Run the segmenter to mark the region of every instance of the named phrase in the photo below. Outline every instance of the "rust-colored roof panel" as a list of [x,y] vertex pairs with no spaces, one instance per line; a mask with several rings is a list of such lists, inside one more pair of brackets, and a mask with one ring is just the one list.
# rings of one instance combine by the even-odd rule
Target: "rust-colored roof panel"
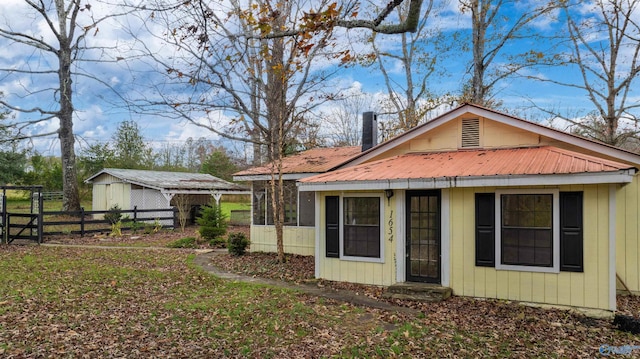
[[[317,148],[305,151],[295,155],[284,157],[282,171],[286,174],[309,173],[324,173],[336,167],[350,159],[361,152],[361,146],[345,146],[347,147],[325,148]],[[244,170],[234,174],[235,176],[267,175],[271,173],[272,165],[267,163],[267,165]]]
[[448,152],[420,153],[412,153],[406,154],[310,177],[300,180],[305,183],[322,182],[353,181],[371,181],[382,180],[457,177],[553,174],[570,174],[596,172],[612,172],[633,167],[626,164],[549,146],[543,147],[496,149],[464,150]]

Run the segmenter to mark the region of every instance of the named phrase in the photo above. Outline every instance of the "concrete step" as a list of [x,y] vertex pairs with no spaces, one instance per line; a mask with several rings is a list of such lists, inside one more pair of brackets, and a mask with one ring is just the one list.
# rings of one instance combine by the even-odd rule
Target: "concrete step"
[[433,302],[445,300],[451,296],[452,292],[451,288],[442,286],[437,284],[408,282],[403,283],[398,283],[391,286],[387,287],[383,296],[388,298],[419,301],[426,302]]

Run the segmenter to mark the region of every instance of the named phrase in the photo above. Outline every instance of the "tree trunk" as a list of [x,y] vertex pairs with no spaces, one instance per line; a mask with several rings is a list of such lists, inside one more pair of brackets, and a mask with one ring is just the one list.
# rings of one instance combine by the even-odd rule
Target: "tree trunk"
[[473,72],[471,84],[471,94],[470,99],[474,104],[483,105],[485,101],[484,78],[485,67],[484,58],[486,30],[487,25],[485,3],[481,1],[474,0],[471,7],[472,13],[472,31],[473,37],[472,41],[473,59]]
[[[285,45],[284,38],[271,39],[269,58],[266,63],[269,69],[267,76],[266,97],[267,119],[270,123],[269,153],[273,164],[271,185],[272,191],[272,205],[276,235],[278,260],[281,264],[285,262],[283,239],[284,225],[284,185],[282,175],[282,163],[284,155],[285,133],[284,127],[288,116],[286,91],[287,93],[288,78],[287,67],[284,61]],[[274,18],[274,26],[280,27],[285,23],[282,15],[288,12],[280,11],[281,17]],[[279,10],[283,10],[283,3],[278,3]]]
[[70,40],[66,35],[66,27],[63,1],[57,1],[56,4],[59,15],[59,21],[61,30],[59,36],[60,48],[58,52],[60,97],[59,103],[60,107],[58,114],[60,124],[58,135],[60,141],[63,183],[63,200],[62,211],[80,211],[80,205],[79,193],[76,168],[76,160],[74,147],[73,120],[72,84],[71,59],[71,47]]

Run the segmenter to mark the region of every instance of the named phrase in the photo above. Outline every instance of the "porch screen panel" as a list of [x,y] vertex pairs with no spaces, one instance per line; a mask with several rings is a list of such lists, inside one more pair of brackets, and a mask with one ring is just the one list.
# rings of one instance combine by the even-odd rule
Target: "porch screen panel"
[[308,226],[312,227],[315,226],[315,192],[299,192],[299,206],[298,204],[299,212],[299,226]]
[[253,211],[253,225],[265,225],[266,218],[265,218],[267,198],[266,187],[266,182],[262,181],[255,181],[253,184]]

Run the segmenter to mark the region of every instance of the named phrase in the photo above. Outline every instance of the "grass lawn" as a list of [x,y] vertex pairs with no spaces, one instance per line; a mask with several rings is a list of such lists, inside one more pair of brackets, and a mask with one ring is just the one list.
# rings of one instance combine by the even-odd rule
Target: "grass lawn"
[[190,254],[184,251],[112,250],[65,248],[2,246],[0,268],[3,274],[0,278],[0,356],[35,357],[53,356],[58,357],[176,357],[211,358],[224,356],[271,357],[304,357],[351,353],[351,348],[357,348],[371,340],[387,352],[387,338],[398,335],[384,330],[378,318],[384,316],[379,313],[370,314],[363,310],[272,287],[222,281],[191,265]]
[[251,210],[251,203],[247,202],[221,202],[221,206],[222,212],[225,216],[225,218],[229,219],[231,215],[231,211],[234,210],[247,210],[247,211]]
[[279,288],[220,280],[192,265],[192,252],[180,250],[145,250],[61,248],[38,246],[5,246],[0,246],[0,356],[9,357],[182,357],[203,358],[232,357],[382,357],[584,357],[598,356],[598,347],[604,344],[615,346],[638,344],[638,337],[611,329],[608,321],[591,320],[558,311],[548,311],[512,305],[501,302],[477,301],[465,298],[453,298],[441,304],[428,304],[418,316],[408,316],[366,308],[360,308]]

